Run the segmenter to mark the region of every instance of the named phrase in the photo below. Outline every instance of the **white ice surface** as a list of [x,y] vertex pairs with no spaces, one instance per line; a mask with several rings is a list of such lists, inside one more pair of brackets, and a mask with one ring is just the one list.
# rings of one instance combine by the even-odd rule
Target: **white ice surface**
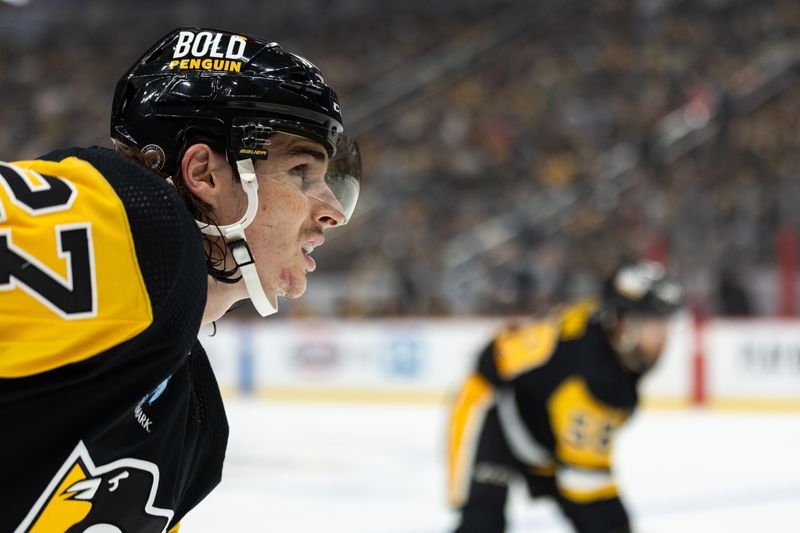
[[[444,493],[444,453],[446,412],[443,407],[423,406],[279,403],[239,400],[226,402],[231,430],[227,460],[221,485],[182,521],[181,533],[242,532],[301,533],[445,533],[454,525],[455,515],[446,508]],[[800,533],[800,414],[717,413],[701,411],[665,412],[647,411],[638,413],[617,439],[615,456],[617,477],[638,533]],[[511,533],[563,533],[571,531],[551,503],[527,500],[522,491],[513,492],[509,510]]]

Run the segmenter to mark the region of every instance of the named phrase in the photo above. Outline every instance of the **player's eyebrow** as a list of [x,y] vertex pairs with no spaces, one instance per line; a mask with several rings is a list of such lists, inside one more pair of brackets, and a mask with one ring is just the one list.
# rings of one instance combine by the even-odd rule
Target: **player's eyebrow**
[[288,155],[292,156],[301,155],[309,155],[317,161],[321,163],[325,162],[327,158],[327,154],[323,151],[313,147],[301,145],[297,146],[290,145],[287,150]]

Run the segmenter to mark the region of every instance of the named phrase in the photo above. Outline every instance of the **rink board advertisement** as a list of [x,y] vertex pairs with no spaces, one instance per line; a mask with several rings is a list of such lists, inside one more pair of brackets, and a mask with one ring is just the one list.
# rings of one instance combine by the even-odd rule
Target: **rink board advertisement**
[[718,321],[710,323],[704,330],[704,349],[707,378],[706,382],[709,399],[724,402],[737,401],[800,402],[800,322],[785,320],[756,320],[752,321]]
[[267,397],[287,397],[309,395],[334,399],[359,399],[429,401],[442,400],[465,376],[477,355],[500,325],[501,321],[476,319],[427,321],[411,320],[379,321],[271,321],[263,324],[223,326],[214,337],[200,337],[211,357],[222,388],[258,393]]
[[[270,320],[265,322],[223,323],[212,338],[204,331],[199,338],[209,353],[222,388],[228,393],[252,394],[273,399],[318,399],[368,401],[445,401],[471,369],[477,355],[502,323],[498,320],[474,318],[470,319],[345,321]],[[684,408],[692,403],[697,388],[701,386],[706,403],[723,407],[800,406],[800,321],[709,321],[698,336],[690,316],[680,316],[674,321],[669,342],[657,368],[643,380],[641,391],[646,405]],[[699,376],[695,361],[700,353],[702,372]],[[696,338],[702,339],[701,351],[696,349]]]

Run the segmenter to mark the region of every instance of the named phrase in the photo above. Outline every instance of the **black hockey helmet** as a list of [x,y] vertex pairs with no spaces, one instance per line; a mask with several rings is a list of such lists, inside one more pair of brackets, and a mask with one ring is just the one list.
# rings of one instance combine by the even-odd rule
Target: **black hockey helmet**
[[665,317],[671,315],[680,309],[683,303],[683,290],[680,284],[668,278],[663,265],[653,261],[641,261],[634,263],[622,264],[605,282],[603,288],[603,306],[605,310],[617,314],[647,316],[661,316]]
[[326,180],[348,219],[352,213],[357,199],[361,176],[361,161],[357,144],[344,134],[340,105],[334,90],[326,85],[317,67],[305,59],[284,50],[276,43],[226,31],[203,28],[178,28],[168,34],[138,60],[117,84],[112,108],[111,136],[114,141],[138,149],[155,170],[174,176],[178,171],[180,154],[190,133],[201,133],[224,140],[229,163],[236,169],[236,162],[245,159],[263,159],[268,156],[264,146],[271,133],[282,132],[306,137],[322,144],[330,157]]

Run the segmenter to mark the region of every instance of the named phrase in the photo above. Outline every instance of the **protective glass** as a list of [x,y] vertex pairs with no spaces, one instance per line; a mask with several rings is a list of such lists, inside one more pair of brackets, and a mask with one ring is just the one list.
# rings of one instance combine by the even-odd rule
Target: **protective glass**
[[355,140],[331,127],[327,128],[297,121],[259,118],[238,118],[234,121],[231,139],[231,155],[238,161],[249,159],[253,161],[256,175],[295,188],[304,194],[322,202],[339,212],[343,218],[341,224],[346,224],[352,216],[359,196],[361,176],[361,161],[359,149]]

